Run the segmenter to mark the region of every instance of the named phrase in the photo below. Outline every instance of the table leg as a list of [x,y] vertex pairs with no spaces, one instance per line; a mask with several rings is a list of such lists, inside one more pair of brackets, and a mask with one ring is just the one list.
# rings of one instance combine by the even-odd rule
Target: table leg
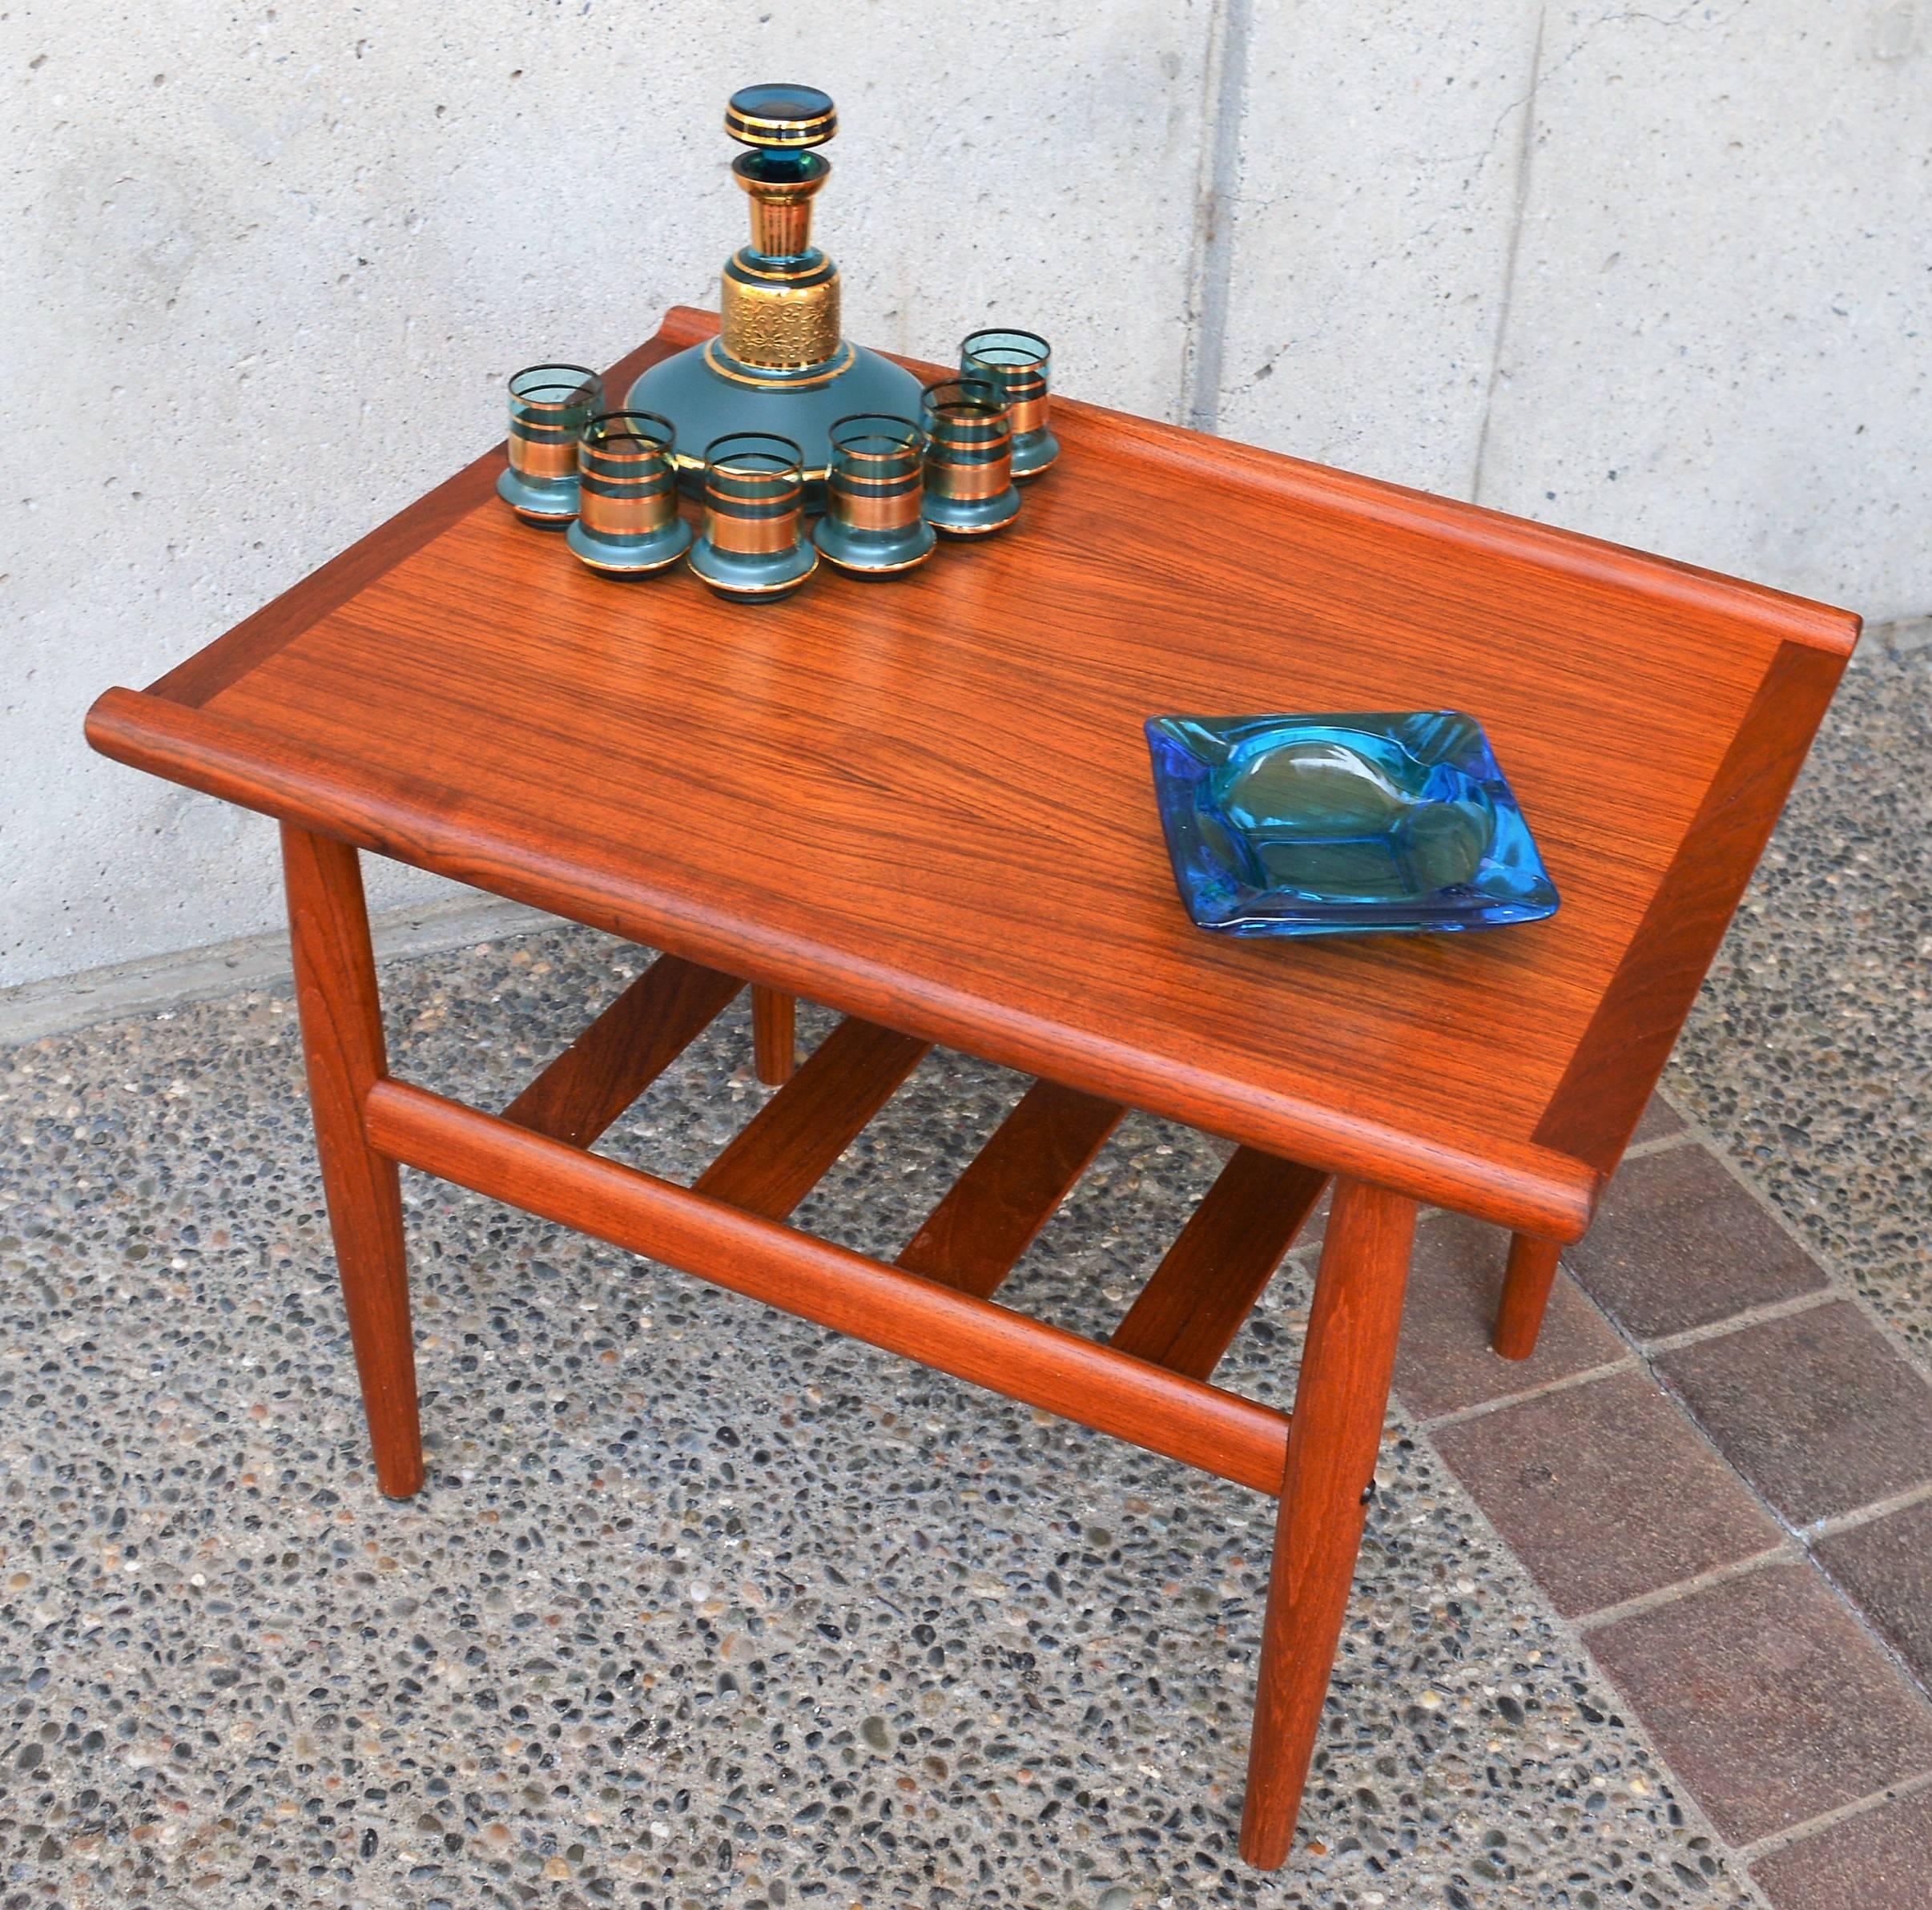
[[392,1497],[407,1497],[421,1489],[424,1477],[399,1178],[395,1163],[371,1149],[365,1136],[364,1103],[371,1084],[388,1074],[379,997],[357,853],[346,844],[284,823],[281,840],[296,983],[315,1132],[336,1259],[380,1489]]
[[794,1074],[795,1061],[795,998],[789,993],[756,985],[751,989],[755,1072],[760,1082],[771,1086],[783,1086]]
[[1527,1360],[1534,1352],[1558,1266],[1560,1243],[1519,1233],[1512,1235],[1502,1296],[1498,1311],[1492,1344],[1499,1356],[1514,1360]]
[[1354,1576],[1391,1380],[1416,1212],[1414,1201],[1363,1183],[1338,1179],[1327,1224],[1289,1437],[1261,1657],[1241,1841],[1242,1856],[1261,1869],[1279,1867],[1288,1854]]

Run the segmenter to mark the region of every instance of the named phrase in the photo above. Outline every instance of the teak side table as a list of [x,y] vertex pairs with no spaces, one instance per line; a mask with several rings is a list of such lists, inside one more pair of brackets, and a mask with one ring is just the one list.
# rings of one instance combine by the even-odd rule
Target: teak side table
[[[887,584],[829,579],[766,610],[720,605],[690,575],[614,586],[513,519],[491,494],[501,453],[490,453],[150,687],[102,695],[87,735],[109,756],[279,818],[311,1098],[336,1254],[381,1489],[400,1498],[424,1481],[397,1165],[413,1167],[1279,1498],[1241,1848],[1255,1865],[1287,1854],[1374,1483],[1418,1203],[1439,1203],[1512,1231],[1497,1349],[1532,1350],[1560,1245],[1582,1235],[1660,1073],[1857,638],[1852,615],[1523,522],[1081,405],[1061,405],[1061,466],[1030,491],[1017,530]],[[1481,936],[1282,942],[1211,938],[1182,915],[1161,844],[1141,726],[1149,714],[1463,707],[1487,727],[1564,900],[1551,922]],[[475,1110],[388,1074],[358,851],[390,856],[665,951],[500,1114]],[[992,1295],[1130,1106],[1236,1142],[1226,1168],[1105,1345],[999,1306]],[[786,1218],[936,1042],[1037,1079],[890,1266],[792,1229]],[[598,1155],[592,1144],[748,981],[761,1074],[783,1085],[689,1189]],[[1292,1417],[1214,1386],[1215,1366],[1331,1176],[1335,1186]],[[708,314],[678,308],[606,389],[715,328]],[[847,1017],[794,1074],[791,1003],[802,993]]]

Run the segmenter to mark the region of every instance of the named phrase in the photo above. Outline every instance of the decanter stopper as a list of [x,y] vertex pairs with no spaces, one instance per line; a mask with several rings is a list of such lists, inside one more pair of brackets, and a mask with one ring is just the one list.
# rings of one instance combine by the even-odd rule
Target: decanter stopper
[[728,359],[761,371],[799,371],[829,363],[838,355],[840,337],[839,284],[836,267],[811,243],[811,202],[830,175],[830,163],[813,149],[831,139],[838,129],[835,106],[828,95],[817,89],[795,84],[764,84],[743,88],[731,96],[725,113],[725,131],[750,149],[734,163],[733,176],[750,199],[751,241],[729,260],[722,275],[722,346]]

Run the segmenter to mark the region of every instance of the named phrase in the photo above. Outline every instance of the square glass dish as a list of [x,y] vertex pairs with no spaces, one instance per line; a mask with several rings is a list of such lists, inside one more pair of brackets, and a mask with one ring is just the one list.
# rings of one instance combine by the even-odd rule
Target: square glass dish
[[1201,929],[1246,937],[1463,931],[1536,921],[1553,914],[1560,903],[1523,817],[1479,724],[1458,711],[1418,711],[1210,718],[1165,715],[1146,722],[1157,797],[1177,884],[1189,917]]

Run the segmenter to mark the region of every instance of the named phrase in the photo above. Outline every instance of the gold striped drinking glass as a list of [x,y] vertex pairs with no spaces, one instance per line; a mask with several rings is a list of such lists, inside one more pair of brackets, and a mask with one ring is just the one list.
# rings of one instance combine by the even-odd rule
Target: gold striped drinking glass
[[961,375],[988,381],[1000,389],[1008,406],[1012,433],[1012,466],[1013,478],[1021,482],[1044,472],[1059,456],[1060,446],[1049,425],[1051,353],[1046,339],[1025,330],[992,328],[974,332],[962,342]]
[[924,517],[936,531],[958,538],[985,534],[1010,523],[1019,512],[1020,499],[1012,482],[1011,455],[1012,433],[1008,408],[997,387],[984,380],[946,380],[926,388],[921,397],[921,422],[926,433]]
[[578,445],[584,429],[602,406],[602,381],[597,373],[574,365],[549,364],[526,367],[509,381],[508,467],[498,480],[497,491],[525,522],[545,528],[561,528],[577,515],[579,498]]
[[691,529],[679,516],[674,426],[669,419],[652,413],[623,411],[598,415],[590,421],[578,445],[580,511],[566,533],[570,548],[586,564],[606,575],[627,578],[658,572],[674,563],[691,543]]

